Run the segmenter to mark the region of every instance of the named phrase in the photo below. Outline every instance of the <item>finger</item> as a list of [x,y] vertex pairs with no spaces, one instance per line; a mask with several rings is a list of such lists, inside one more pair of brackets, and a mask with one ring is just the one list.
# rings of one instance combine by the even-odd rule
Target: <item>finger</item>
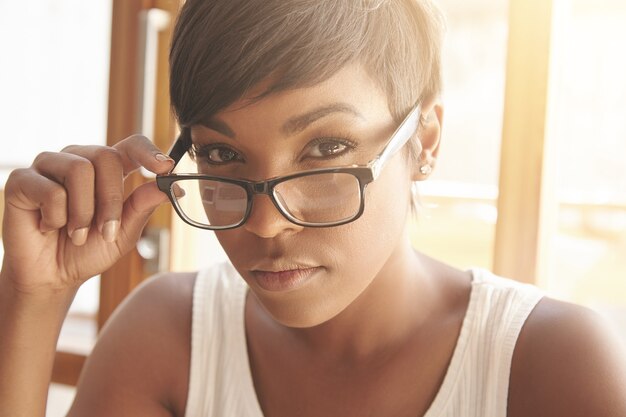
[[83,155],[93,154],[102,149],[112,149],[118,152],[122,163],[124,178],[139,168],[143,167],[156,174],[168,172],[173,166],[174,162],[170,157],[166,155],[144,136],[140,135],[132,135],[111,147],[99,146],[85,146],[73,145],[65,147],[61,152],[65,152]]
[[123,250],[131,246],[134,246],[139,238],[144,227],[150,216],[158,206],[168,201],[168,197],[157,188],[155,181],[143,184],[135,189],[128,197],[124,204],[122,219],[122,225],[117,242]]
[[73,242],[78,245],[82,245],[85,241],[94,216],[95,204],[94,200],[95,178],[95,172],[94,167],[90,161],[78,155],[46,152],[39,155],[33,163],[32,168],[42,175],[62,185],[66,192],[67,206],[67,231]]
[[122,214],[123,196],[123,180],[129,173],[142,166],[155,172],[168,172],[173,165],[173,161],[162,153],[145,137],[137,135],[126,139],[114,147],[98,146],[73,146],[65,148],[64,151],[81,156],[91,161],[96,171],[96,199],[97,203],[96,214],[98,229],[106,242],[111,242],[115,240],[120,227],[120,219]]
[[56,182],[45,177],[30,169],[19,169],[12,172],[7,180],[5,192],[7,211],[20,212],[12,216],[11,226],[22,231],[39,230],[44,233],[64,227],[67,223],[67,194],[65,188]]
[[124,165],[125,176],[141,167],[143,167],[149,171],[156,174],[167,173],[174,166],[174,161],[166,155],[161,152],[149,139],[141,135],[133,135],[112,146],[120,152]]
[[63,149],[64,154],[79,156],[91,162],[95,172],[95,221],[97,229],[102,235],[105,241],[110,242],[114,241],[120,226],[122,211],[124,191],[124,179],[123,158],[119,151],[111,147],[101,146],[74,146]]

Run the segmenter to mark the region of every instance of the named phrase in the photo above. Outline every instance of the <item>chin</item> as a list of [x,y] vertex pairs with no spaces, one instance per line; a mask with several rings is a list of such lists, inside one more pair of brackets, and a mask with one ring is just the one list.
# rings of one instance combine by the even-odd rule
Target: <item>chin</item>
[[330,305],[329,301],[313,303],[300,300],[270,299],[265,298],[255,295],[259,303],[274,321],[284,326],[292,328],[310,328],[318,326],[336,317],[343,309]]

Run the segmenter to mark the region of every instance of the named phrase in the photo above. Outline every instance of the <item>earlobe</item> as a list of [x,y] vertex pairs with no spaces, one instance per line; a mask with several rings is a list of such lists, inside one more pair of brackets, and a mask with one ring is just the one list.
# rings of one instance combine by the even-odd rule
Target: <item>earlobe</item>
[[426,177],[430,175],[432,172],[432,165],[431,165],[428,163],[423,163],[425,164],[420,165],[419,169],[420,173],[421,174]]
[[422,117],[418,135],[421,145],[421,149],[412,178],[413,181],[422,181],[427,179],[431,174],[434,169],[440,146],[441,135],[443,116],[443,108],[439,102],[433,102],[423,108]]

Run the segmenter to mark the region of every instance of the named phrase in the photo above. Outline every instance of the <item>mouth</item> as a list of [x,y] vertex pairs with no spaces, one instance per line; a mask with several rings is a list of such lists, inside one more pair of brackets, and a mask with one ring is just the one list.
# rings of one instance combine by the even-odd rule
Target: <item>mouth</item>
[[274,292],[282,292],[294,290],[301,287],[313,279],[316,274],[324,269],[322,267],[306,267],[273,271],[259,270],[252,270],[251,273],[257,284],[264,290]]

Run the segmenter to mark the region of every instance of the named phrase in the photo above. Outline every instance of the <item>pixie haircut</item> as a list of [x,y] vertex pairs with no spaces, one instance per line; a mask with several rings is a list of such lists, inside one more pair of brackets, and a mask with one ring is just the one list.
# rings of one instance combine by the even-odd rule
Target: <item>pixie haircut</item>
[[[191,144],[190,126],[199,124],[243,97],[262,81],[272,80],[268,88],[255,98],[260,99],[273,93],[295,88],[312,86],[329,78],[348,64],[359,63],[387,97],[389,111],[398,124],[416,104],[434,99],[441,93],[441,48],[444,25],[443,16],[432,0],[187,0],[179,13],[174,30],[170,54],[170,93],[172,108],[181,128],[181,138],[186,147]],[[418,162],[422,144],[413,139],[406,148],[411,163]],[[417,189],[414,185],[410,202],[411,212],[415,215],[420,204]]]
[[205,120],[243,97],[260,82],[271,78],[274,82],[257,99],[288,89],[311,86],[328,79],[346,65],[353,63],[361,64],[386,95],[391,116],[399,123],[416,103],[438,97],[441,87],[440,56],[443,21],[442,15],[431,0],[187,0],[178,17],[174,31],[170,55],[170,92],[173,111],[181,127],[183,140],[190,141],[189,128]]

